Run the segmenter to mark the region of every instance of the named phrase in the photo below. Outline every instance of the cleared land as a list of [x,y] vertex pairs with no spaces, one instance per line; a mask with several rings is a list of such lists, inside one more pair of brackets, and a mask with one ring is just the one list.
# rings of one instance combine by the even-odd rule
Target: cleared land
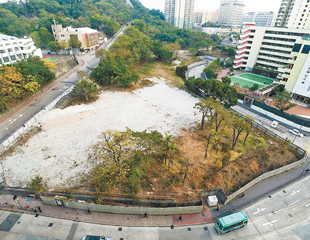
[[79,105],[68,107],[63,110],[59,109],[52,110],[42,117],[40,121],[42,125],[42,131],[31,138],[25,145],[17,147],[13,154],[2,160],[2,173],[6,183],[10,186],[23,186],[38,174],[43,177],[49,189],[53,189],[63,187],[68,187],[77,184],[79,178],[90,170],[92,166],[87,161],[89,146],[98,141],[98,136],[101,132],[109,129],[120,131],[125,131],[127,127],[135,131],[150,131],[157,130],[163,134],[166,132],[177,136],[182,128],[187,128],[197,121],[201,116],[195,116],[193,107],[199,100],[185,91],[179,89],[171,86],[163,79],[152,78],[153,86],[135,90],[131,92],[111,91],[104,91],[96,102],[89,105]]

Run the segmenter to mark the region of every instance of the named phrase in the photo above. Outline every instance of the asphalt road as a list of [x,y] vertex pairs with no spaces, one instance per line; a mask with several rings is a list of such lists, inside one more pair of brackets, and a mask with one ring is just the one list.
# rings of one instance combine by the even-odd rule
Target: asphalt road
[[[0,125],[0,144],[6,140],[18,130],[26,123],[47,106],[60,96],[67,89],[74,85],[74,84],[79,78],[76,73],[73,73],[63,81],[40,97],[35,101],[20,111],[11,118],[5,122]],[[89,73],[91,72],[90,68],[96,67],[101,59],[95,57],[94,51],[89,53],[78,57],[79,60],[82,60],[86,63],[79,70]],[[118,33],[114,36],[102,47],[108,50],[117,38],[124,33],[125,27],[122,27]]]

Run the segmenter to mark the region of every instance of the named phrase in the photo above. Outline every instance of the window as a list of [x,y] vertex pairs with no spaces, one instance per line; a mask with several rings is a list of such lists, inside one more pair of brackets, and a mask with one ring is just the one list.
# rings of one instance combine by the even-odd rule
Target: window
[[294,52],[299,52],[302,44],[295,44],[292,50]]
[[304,45],[302,52],[302,53],[307,54],[309,53],[310,49],[310,45]]

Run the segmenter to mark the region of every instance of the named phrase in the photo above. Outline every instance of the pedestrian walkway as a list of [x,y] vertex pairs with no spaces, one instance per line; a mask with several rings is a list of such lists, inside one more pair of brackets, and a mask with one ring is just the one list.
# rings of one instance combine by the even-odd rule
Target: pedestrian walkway
[[12,117],[20,111],[32,103],[37,99],[53,88],[57,85],[64,80],[73,73],[75,72],[84,65],[84,61],[80,60],[79,59],[79,64],[61,77],[57,79],[43,89],[41,90],[43,91],[38,92],[31,97],[7,113],[3,115],[0,116],[0,124],[4,123],[6,121]]
[[[77,221],[102,224],[107,225],[130,226],[150,226],[169,226],[174,225],[179,226],[186,225],[190,225],[215,222],[212,213],[209,211],[199,214],[184,214],[181,221],[178,219],[180,215],[173,215],[159,216],[149,215],[145,217],[141,215],[113,214],[108,213],[92,212],[89,214],[87,210],[83,210],[68,208],[61,206],[55,206],[43,204],[40,200],[34,199],[26,201],[29,198],[18,197],[20,203],[22,207],[22,210],[19,204],[13,200],[13,195],[0,195],[0,209],[8,211],[24,212],[30,214],[39,214],[45,216]],[[33,208],[39,206],[40,206],[42,213],[38,211],[34,212]]]

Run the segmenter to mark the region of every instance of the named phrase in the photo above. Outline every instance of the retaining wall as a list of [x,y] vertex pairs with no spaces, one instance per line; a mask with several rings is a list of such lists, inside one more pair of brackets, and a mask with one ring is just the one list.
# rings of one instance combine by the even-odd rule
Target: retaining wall
[[[201,213],[203,209],[203,206],[178,207],[162,208],[135,207],[117,206],[102,205],[91,203],[83,203],[74,201],[66,200],[62,200],[64,207],[77,209],[84,210],[88,210],[95,212],[99,212],[119,214],[125,214],[142,215],[146,213],[149,215],[175,215]],[[57,205],[54,198],[46,197],[41,197],[43,203],[45,204],[52,205],[56,206]]]
[[305,163],[306,159],[306,158],[301,159],[301,160],[285,166],[263,174],[244,186],[232,194],[228,196],[224,204],[226,204],[232,200],[258,183],[268,178],[273,177],[280,174],[293,169]]

